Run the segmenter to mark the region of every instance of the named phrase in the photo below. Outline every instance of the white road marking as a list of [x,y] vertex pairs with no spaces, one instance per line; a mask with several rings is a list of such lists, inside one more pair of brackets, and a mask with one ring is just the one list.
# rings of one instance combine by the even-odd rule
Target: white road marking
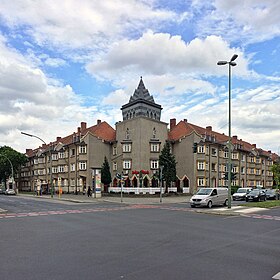
[[279,272],[273,276],[272,279],[278,279],[279,280],[280,278],[280,272]]

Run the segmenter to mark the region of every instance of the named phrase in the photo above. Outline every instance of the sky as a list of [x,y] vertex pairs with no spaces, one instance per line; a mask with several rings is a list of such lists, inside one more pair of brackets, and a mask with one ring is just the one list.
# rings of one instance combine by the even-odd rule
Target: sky
[[232,135],[256,145],[260,148],[280,154],[280,0],[274,0],[113,0],[24,0],[0,0],[0,146],[9,146],[22,153],[29,148],[36,148],[43,143],[40,140],[22,135],[21,131],[36,135],[48,143],[56,140],[57,136],[64,137],[76,131],[81,122],[87,122],[88,126],[95,125],[98,119],[105,121],[115,128],[115,122],[122,121],[121,106],[127,103],[137,87],[141,76],[147,89],[154,98],[155,102],[163,107],[161,121],[169,123],[170,118],[175,118],[179,121],[185,119],[192,123],[203,127],[212,126],[213,131],[228,134],[228,105],[229,91],[228,82],[229,76],[228,65],[218,66],[217,62],[221,60],[229,61],[234,54],[238,55],[231,77]]

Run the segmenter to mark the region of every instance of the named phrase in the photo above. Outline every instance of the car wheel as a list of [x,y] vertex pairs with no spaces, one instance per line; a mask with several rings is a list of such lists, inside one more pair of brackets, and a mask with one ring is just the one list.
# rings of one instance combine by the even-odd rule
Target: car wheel
[[191,205],[191,208],[195,208],[195,205]]
[[260,198],[259,196],[257,200],[259,203],[261,199]]
[[207,208],[212,208],[212,201],[209,201],[207,205],[209,207]]
[[228,199],[226,199],[224,203],[224,206],[228,206]]
[[245,199],[247,203],[248,201],[247,197],[246,199]]

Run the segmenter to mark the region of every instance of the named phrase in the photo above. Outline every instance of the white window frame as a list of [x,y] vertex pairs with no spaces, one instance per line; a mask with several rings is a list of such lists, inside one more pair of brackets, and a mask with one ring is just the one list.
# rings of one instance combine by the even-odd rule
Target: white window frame
[[82,171],[87,170],[87,163],[85,161],[81,161],[80,163],[79,161],[79,170],[84,170]]
[[205,170],[205,166],[206,166],[204,161],[198,161],[197,164],[197,170]]
[[131,169],[131,160],[123,160],[123,169]]
[[204,152],[205,154],[205,150],[204,145],[198,145],[197,148],[197,153],[203,154]]
[[197,186],[200,187],[204,187],[205,185],[205,178],[202,178],[198,177],[197,180]]
[[117,162],[113,162],[113,171],[117,171]]
[[150,151],[153,152],[159,152],[160,148],[160,144],[158,143],[151,143],[150,149],[151,147]]
[[117,155],[117,147],[115,146],[113,146],[113,154],[114,156]]
[[87,149],[86,145],[82,145],[80,146],[79,147],[79,154],[86,154],[87,150]]
[[122,146],[123,153],[124,152],[126,153],[131,152],[131,143],[124,143]]
[[152,160],[151,159],[150,164],[151,169],[158,169],[159,167],[159,160]]
[[70,168],[71,173],[72,172],[75,171],[75,163],[71,163]]

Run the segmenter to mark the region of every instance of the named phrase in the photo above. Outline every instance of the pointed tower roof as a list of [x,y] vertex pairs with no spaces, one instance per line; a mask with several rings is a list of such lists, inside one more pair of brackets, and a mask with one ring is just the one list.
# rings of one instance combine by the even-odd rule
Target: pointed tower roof
[[160,121],[161,113],[162,108],[161,105],[155,103],[153,96],[150,95],[149,91],[145,87],[143,80],[141,75],[139,84],[133,95],[130,98],[128,103],[123,105],[121,108],[123,117],[123,120],[131,119],[137,117],[146,117]]
[[153,97],[154,96],[151,96],[148,90],[149,89],[146,89],[141,75],[139,84],[137,88],[138,89],[135,89],[134,93],[130,98],[129,103],[130,103],[137,100],[142,99],[150,102],[155,103]]

